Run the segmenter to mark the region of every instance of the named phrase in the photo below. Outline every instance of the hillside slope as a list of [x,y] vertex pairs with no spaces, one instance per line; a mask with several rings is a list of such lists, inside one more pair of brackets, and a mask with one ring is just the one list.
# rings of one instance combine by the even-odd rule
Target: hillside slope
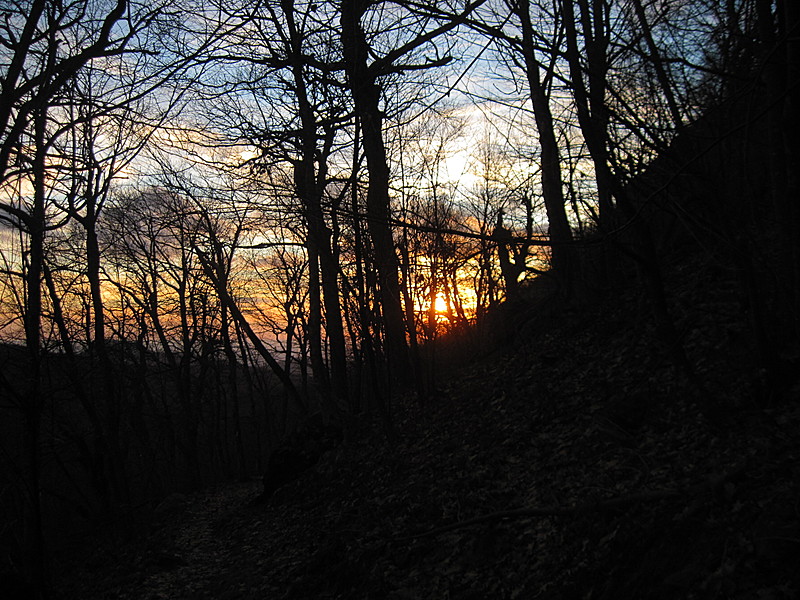
[[[315,470],[281,489],[263,506],[250,506],[259,483],[232,484],[179,499],[150,525],[149,534],[125,541],[104,536],[91,542],[97,550],[58,561],[58,598],[392,598],[398,600],[417,598],[793,598],[800,594],[800,536],[799,389],[797,382],[766,398],[757,371],[744,348],[742,314],[725,289],[732,284],[723,271],[702,262],[689,261],[670,275],[674,311],[689,355],[706,387],[699,393],[671,365],[652,328],[645,300],[633,290],[606,304],[537,316],[517,324],[517,337],[494,354],[443,375],[438,395],[424,410],[410,402],[396,408],[400,440],[393,445],[367,427],[353,435],[355,441],[327,455]],[[712,394],[723,410],[711,423],[698,411],[698,393]]]

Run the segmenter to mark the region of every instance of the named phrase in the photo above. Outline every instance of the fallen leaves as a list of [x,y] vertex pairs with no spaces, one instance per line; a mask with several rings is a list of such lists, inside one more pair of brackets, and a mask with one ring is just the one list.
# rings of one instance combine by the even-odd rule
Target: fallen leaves
[[691,330],[686,346],[709,381],[727,381],[716,391],[727,396],[735,424],[721,432],[701,419],[690,392],[660,350],[647,321],[630,320],[632,298],[563,317],[540,329],[537,339],[521,340],[505,354],[452,373],[441,382],[439,399],[423,411],[411,401],[399,403],[396,418],[401,440],[393,446],[367,427],[330,462],[282,489],[263,507],[248,507],[259,484],[231,484],[184,498],[142,550],[142,543],[120,544],[92,569],[87,561],[62,570],[62,597],[89,600],[104,598],[391,598],[616,598],[789,598],[800,593],[798,526],[800,409],[787,403],[764,412],[747,408],[752,379],[738,349],[723,345],[740,327],[729,306],[716,297],[691,292],[698,309],[685,308],[680,317]]

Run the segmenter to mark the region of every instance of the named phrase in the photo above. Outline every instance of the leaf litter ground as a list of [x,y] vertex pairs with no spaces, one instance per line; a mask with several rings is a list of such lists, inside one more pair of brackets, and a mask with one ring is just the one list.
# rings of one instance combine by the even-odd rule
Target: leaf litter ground
[[[724,406],[726,418],[710,422],[699,413],[696,394],[659,350],[641,301],[634,293],[611,306],[564,312],[524,324],[513,342],[474,363],[443,373],[437,395],[423,409],[410,400],[395,407],[400,440],[391,444],[367,426],[352,436],[356,440],[326,456],[318,468],[278,491],[267,505],[251,506],[261,487],[259,482],[226,484],[180,498],[131,538],[95,535],[85,549],[56,559],[58,597],[83,599],[385,598],[389,599],[574,598],[596,599],[673,598],[795,598],[800,596],[800,542],[798,436],[800,409],[797,383],[767,403],[760,395],[757,371],[739,345],[743,329],[736,305],[697,289],[708,280],[701,267],[690,284],[676,275],[674,311],[685,334],[686,349],[710,391]],[[527,515],[507,512],[528,507]]]

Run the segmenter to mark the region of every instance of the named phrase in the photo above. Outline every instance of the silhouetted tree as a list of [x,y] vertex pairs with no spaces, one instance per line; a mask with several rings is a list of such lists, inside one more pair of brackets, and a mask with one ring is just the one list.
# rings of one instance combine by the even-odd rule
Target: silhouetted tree
[[[392,238],[390,195],[390,173],[383,130],[384,112],[381,106],[382,80],[390,75],[443,65],[451,60],[446,48],[441,48],[443,36],[464,23],[466,19],[484,0],[467,3],[460,12],[429,14],[432,25],[413,32],[396,47],[387,48],[383,54],[370,62],[370,55],[376,50],[370,46],[363,21],[372,6],[366,0],[342,0],[340,5],[341,40],[345,71],[361,133],[369,176],[367,195],[367,219],[379,282],[379,290],[385,336],[386,355],[393,378],[408,370],[409,362],[406,341],[405,323],[398,272],[399,265]],[[424,59],[418,64],[399,62],[422,47],[431,47],[437,59]]]

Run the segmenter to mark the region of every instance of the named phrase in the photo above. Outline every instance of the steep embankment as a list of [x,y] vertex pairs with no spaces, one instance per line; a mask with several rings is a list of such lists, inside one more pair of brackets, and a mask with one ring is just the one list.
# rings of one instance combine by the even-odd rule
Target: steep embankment
[[391,598],[398,600],[417,598],[794,598],[800,593],[800,577],[796,569],[800,552],[798,432],[800,417],[797,387],[764,399],[754,365],[744,349],[745,330],[739,308],[725,291],[731,283],[721,270],[696,261],[672,272],[673,307],[691,359],[727,417],[709,424],[697,411],[697,393],[672,366],[654,333],[645,300],[633,291],[604,305],[546,315],[518,324],[516,341],[489,357],[451,372],[442,381],[437,397],[423,410],[410,403],[397,408],[400,441],[391,446],[369,429],[354,434],[355,442],[326,456],[314,471],[283,488],[264,506],[249,506],[259,483],[234,484],[190,496],[161,515],[144,541],[101,541],[91,557],[59,562],[58,598]]

